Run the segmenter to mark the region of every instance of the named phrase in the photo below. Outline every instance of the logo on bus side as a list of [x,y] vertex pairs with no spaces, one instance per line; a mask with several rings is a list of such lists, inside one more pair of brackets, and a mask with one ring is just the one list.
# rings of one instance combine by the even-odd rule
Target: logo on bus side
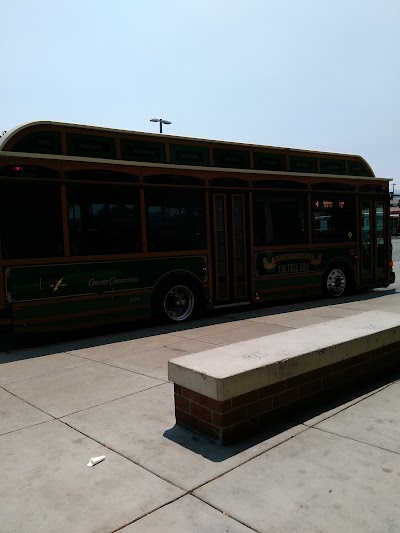
[[[316,257],[312,254],[308,253],[287,253],[273,256],[269,262],[267,257],[263,257],[263,268],[268,271],[278,268],[278,273],[285,273],[306,272],[310,270],[310,265],[317,266],[321,264],[322,260],[322,255],[320,252]],[[277,264],[279,263],[285,263],[283,264]]]
[[60,278],[54,283],[48,286],[53,289],[53,292],[55,292],[59,291],[60,288],[68,286],[67,285],[67,283],[63,283],[64,278]]

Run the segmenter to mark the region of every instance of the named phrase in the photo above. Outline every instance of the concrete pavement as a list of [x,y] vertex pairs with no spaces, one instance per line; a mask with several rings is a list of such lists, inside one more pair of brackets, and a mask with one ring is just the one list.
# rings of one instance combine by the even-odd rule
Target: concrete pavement
[[[337,319],[376,309],[400,314],[400,294],[395,285],[387,289],[336,300],[324,300],[216,316],[177,326],[153,327],[99,337],[0,353],[0,452],[2,471],[0,478],[0,533],[85,532],[244,532],[251,531],[276,533],[305,532],[400,532],[400,373],[386,376],[278,423],[248,441],[222,448],[175,425],[173,386],[167,379],[167,362],[170,358],[236,342]],[[91,457],[105,455],[107,459],[92,468],[86,466]]]

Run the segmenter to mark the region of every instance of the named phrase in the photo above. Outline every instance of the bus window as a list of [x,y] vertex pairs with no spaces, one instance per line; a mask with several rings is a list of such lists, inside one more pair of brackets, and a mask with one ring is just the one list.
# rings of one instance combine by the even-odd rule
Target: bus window
[[1,206],[1,226],[3,259],[21,259],[64,256],[63,244],[60,191],[59,187],[48,184],[31,184],[3,183],[0,190]]
[[149,251],[190,250],[201,250],[205,248],[205,227],[204,192],[191,190],[187,191],[153,189],[146,191],[147,226],[148,242]]
[[71,186],[68,190],[68,209],[70,244],[71,255],[92,255],[126,253],[141,251],[141,241],[139,223],[139,205],[137,192],[134,188],[114,187],[95,187]]
[[400,226],[399,221],[400,223],[400,218],[396,218],[392,217],[394,218],[390,218],[391,232],[391,236],[393,236],[397,237],[400,233]]
[[356,220],[355,197],[347,195],[337,195],[328,193],[324,195],[320,194],[312,194],[313,231],[312,236],[313,242],[343,242],[356,240]]
[[255,245],[259,246],[272,244],[276,245],[283,244],[298,244],[307,242],[306,219],[305,215],[307,202],[306,195],[300,194],[285,194],[283,193],[275,194],[256,192],[254,195],[254,235]]
[[370,220],[369,215],[368,215],[363,212],[362,215],[362,232],[369,232],[370,228]]

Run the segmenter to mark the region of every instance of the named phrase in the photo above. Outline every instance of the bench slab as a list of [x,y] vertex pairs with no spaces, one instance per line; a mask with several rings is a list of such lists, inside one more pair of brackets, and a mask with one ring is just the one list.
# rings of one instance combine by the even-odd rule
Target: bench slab
[[253,428],[262,425],[272,412],[341,385],[346,382],[355,380],[384,366],[395,364],[400,361],[400,315],[382,311],[372,311],[345,318],[220,347],[170,360],[168,364],[168,379],[175,383],[175,408],[177,424],[190,428],[212,439],[220,444],[226,444],[245,435]]

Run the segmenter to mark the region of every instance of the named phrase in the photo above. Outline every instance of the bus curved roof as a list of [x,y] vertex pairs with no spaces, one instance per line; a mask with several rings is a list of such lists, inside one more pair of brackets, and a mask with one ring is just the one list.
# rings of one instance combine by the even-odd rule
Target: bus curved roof
[[139,138],[143,140],[159,142],[192,143],[209,147],[214,146],[225,149],[251,150],[294,155],[322,157],[349,158],[357,160],[366,167],[371,177],[375,177],[373,170],[366,160],[360,155],[345,153],[319,151],[314,150],[244,143],[211,139],[177,136],[166,134],[144,132],[110,128],[70,123],[66,123],[49,121],[36,121],[22,124],[13,128],[5,133],[0,139],[0,151],[10,151],[15,143],[16,139],[21,139],[23,132],[27,135],[41,130],[60,131],[65,129],[75,133],[94,135],[100,135],[104,134],[108,137],[117,137],[121,136],[126,137]]

